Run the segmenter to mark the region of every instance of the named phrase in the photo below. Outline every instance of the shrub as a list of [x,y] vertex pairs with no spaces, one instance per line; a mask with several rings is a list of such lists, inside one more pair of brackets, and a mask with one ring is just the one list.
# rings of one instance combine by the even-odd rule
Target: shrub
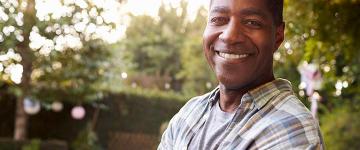
[[321,117],[321,127],[324,138],[324,141],[327,149],[332,150],[344,150],[342,149],[351,150],[357,150],[360,146],[360,121],[358,118],[360,115],[360,110],[352,107],[348,105],[343,106],[338,108],[333,111],[333,112],[326,114]]

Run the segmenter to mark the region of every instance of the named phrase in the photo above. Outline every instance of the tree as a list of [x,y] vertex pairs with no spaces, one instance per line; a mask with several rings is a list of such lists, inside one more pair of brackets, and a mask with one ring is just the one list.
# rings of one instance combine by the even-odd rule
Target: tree
[[140,82],[144,88],[155,88],[163,90],[170,88],[178,92],[182,92],[191,95],[203,93],[206,91],[206,84],[209,86],[214,85],[215,78],[209,75],[210,70],[202,54],[202,41],[201,39],[206,20],[206,12],[204,8],[200,9],[195,20],[190,20],[188,15],[186,2],[182,0],[180,7],[177,8],[166,4],[162,4],[158,11],[158,18],[145,15],[139,16],[132,16],[129,26],[126,32],[126,39],[121,42],[122,46],[123,59],[132,62],[128,70],[132,74],[129,82]]
[[185,95],[191,95],[191,96],[203,94],[207,92],[212,88],[214,88],[217,84],[216,78],[214,74],[207,63],[203,52],[202,43],[202,35],[206,25],[207,19],[207,12],[205,8],[201,7],[198,12],[194,21],[188,24],[187,29],[188,33],[187,34],[183,45],[180,51],[181,65],[181,69],[177,75],[177,77],[183,81],[182,90]]
[[96,88],[97,84],[102,81],[104,73],[106,73],[108,65],[105,60],[110,55],[105,44],[109,42],[115,42],[117,37],[112,35],[119,34],[117,31],[118,22],[111,15],[117,12],[120,8],[119,2],[111,0],[101,1],[84,0],[78,1],[66,1],[58,0],[54,1],[36,0],[12,0],[8,1],[0,1],[0,38],[0,82],[5,83],[9,85],[9,91],[17,97],[14,140],[22,140],[26,138],[27,116],[23,108],[23,102],[25,98],[32,98],[47,102],[58,101],[67,101],[77,104],[98,99],[101,94],[101,89]]
[[[124,58],[135,64],[128,70],[133,70],[138,73],[134,80],[142,83],[144,87],[150,87],[154,88],[165,89],[164,85],[167,83],[173,85],[173,89],[179,89],[179,83],[175,76],[180,67],[180,61],[179,57],[180,49],[183,43],[185,32],[185,28],[186,22],[185,18],[187,13],[186,8],[186,4],[183,2],[180,8],[169,7],[164,4],[159,8],[158,14],[159,18],[158,20],[150,16],[145,15],[141,16],[132,16],[130,23],[126,31],[126,39],[121,43],[124,43],[124,48],[123,52]],[[179,15],[178,12],[182,12]]]
[[360,7],[360,1],[337,0],[325,1],[321,0],[313,1],[301,1],[287,0],[285,3],[285,19],[287,27],[286,33],[286,37],[287,48],[283,47],[280,49],[279,54],[287,57],[282,57],[276,62],[277,72],[280,76],[288,77],[295,80],[299,84],[299,74],[289,74],[289,72],[295,72],[298,64],[302,61],[306,61],[310,63],[314,63],[318,65],[323,75],[324,79],[323,89],[320,91],[328,108],[332,108],[343,104],[343,99],[349,100],[355,103],[359,103],[357,93],[360,92],[359,78],[358,74],[360,73],[358,68],[360,53],[358,50],[360,47],[359,41],[360,35],[360,31],[358,27],[360,25],[360,21],[357,19],[360,14],[358,10]]

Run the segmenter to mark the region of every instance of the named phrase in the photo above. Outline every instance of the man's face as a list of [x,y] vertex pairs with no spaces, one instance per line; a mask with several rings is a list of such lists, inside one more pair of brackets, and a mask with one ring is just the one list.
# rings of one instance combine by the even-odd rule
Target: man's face
[[206,58],[209,64],[213,69],[220,84],[229,89],[237,89],[252,88],[262,80],[270,76],[273,77],[272,66],[273,58],[273,54],[282,42],[284,37],[283,36],[284,28],[283,24],[278,26],[275,25],[272,14],[266,4],[266,0],[213,0],[213,1],[210,7],[208,22],[203,37],[203,46]]

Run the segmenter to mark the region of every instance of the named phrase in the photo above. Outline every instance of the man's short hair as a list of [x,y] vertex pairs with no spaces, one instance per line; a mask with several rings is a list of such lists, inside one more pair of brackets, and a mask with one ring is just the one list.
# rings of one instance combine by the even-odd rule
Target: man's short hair
[[269,8],[270,12],[272,12],[273,17],[275,25],[279,25],[283,23],[283,0],[267,0],[267,4]]
[[[265,0],[267,1],[267,5],[269,9],[273,16],[274,22],[277,25],[281,25],[283,22],[283,0]],[[213,0],[210,0],[210,5],[208,6],[211,6]]]

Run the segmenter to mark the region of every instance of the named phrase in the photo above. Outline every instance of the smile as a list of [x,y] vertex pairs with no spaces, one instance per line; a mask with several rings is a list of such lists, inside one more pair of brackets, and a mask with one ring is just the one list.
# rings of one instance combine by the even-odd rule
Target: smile
[[249,56],[251,55],[249,54],[235,54],[227,53],[216,51],[217,55],[218,55],[223,58],[228,60],[243,59],[248,57]]

